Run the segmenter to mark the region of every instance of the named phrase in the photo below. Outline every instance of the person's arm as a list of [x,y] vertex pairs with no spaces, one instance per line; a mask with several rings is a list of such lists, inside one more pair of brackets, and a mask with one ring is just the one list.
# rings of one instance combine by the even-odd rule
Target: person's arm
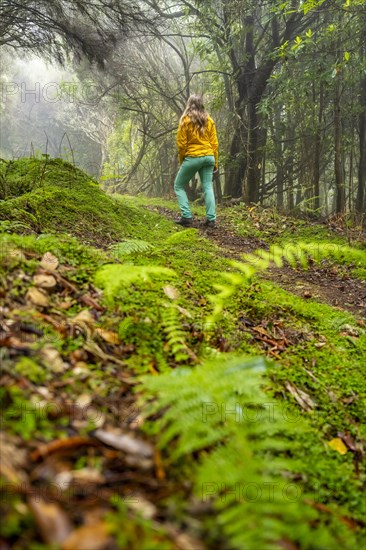
[[187,143],[187,127],[184,121],[183,124],[179,124],[176,140],[177,144],[178,152],[179,164],[182,164],[183,161],[186,153]]
[[212,119],[212,123],[211,125],[209,138],[211,147],[212,147],[214,154],[215,162],[214,171],[218,170],[218,140],[217,136],[216,127],[214,122]]

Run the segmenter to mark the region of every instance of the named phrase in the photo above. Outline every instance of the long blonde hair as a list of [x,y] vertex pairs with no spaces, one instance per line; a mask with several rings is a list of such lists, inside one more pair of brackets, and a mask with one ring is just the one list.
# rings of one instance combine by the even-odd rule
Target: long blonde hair
[[194,94],[189,97],[184,111],[180,119],[180,124],[182,124],[186,116],[188,116],[193,124],[193,125],[198,127],[201,133],[203,133],[205,129],[207,122],[208,118],[208,114],[204,107],[202,95]]

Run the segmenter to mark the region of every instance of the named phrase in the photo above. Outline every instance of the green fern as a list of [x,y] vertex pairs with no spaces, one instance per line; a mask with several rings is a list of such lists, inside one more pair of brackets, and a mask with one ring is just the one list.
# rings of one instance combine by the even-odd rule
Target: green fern
[[153,245],[146,241],[135,239],[126,239],[126,240],[110,246],[110,248],[112,251],[113,255],[116,259],[120,259],[122,257],[132,254],[136,254],[145,252],[151,250],[155,248]]
[[155,419],[144,424],[149,433],[158,435],[158,445],[163,449],[170,449],[165,461],[180,464],[190,458],[193,471],[191,477],[196,497],[216,508],[216,521],[229,542],[229,547],[240,550],[270,550],[282,548],[281,541],[290,540],[304,549],[311,550],[314,539],[319,542],[319,548],[337,547],[340,539],[350,549],[354,541],[351,531],[339,535],[340,524],[325,530],[320,520],[320,514],[306,504],[302,487],[293,481],[301,469],[301,457],[297,449],[296,436],[308,437],[306,423],[299,420],[295,424],[289,421],[279,403],[268,399],[261,388],[264,382],[263,374],[269,362],[263,358],[238,358],[229,360],[209,361],[192,369],[182,368],[157,377],[144,377],[138,391],[146,397],[141,398],[141,409],[146,417]]
[[273,265],[279,268],[281,268],[286,260],[293,268],[299,264],[303,269],[307,269],[309,264],[309,257],[318,262],[325,259],[349,263],[354,263],[361,268],[366,266],[366,253],[362,250],[353,248],[346,245],[339,245],[335,243],[320,242],[318,243],[297,242],[296,244],[289,243],[282,246],[276,245],[272,245],[268,251],[260,249],[251,254],[247,254],[243,255],[244,262],[232,261],[229,263],[241,273],[227,273],[221,274],[226,282],[214,285],[214,288],[218,291],[216,295],[207,296],[213,306],[213,312],[207,317],[207,322],[214,323],[223,310],[226,304],[228,299],[235,295],[239,290],[248,286],[252,281],[255,275],[259,272],[265,271]]
[[258,398],[259,373],[264,370],[268,360],[261,358],[224,362],[211,361],[197,367],[193,370],[182,367],[172,374],[152,378],[143,379],[145,391],[159,398],[144,409],[149,416],[167,408],[166,412],[160,420],[155,421],[151,431],[155,433],[163,434],[160,440],[160,446],[164,447],[172,442],[179,433],[179,439],[171,453],[171,458],[175,460],[185,455],[208,447],[219,442],[228,432],[228,428],[225,422],[223,424],[220,414],[210,414],[210,403],[227,403],[227,409],[234,408],[239,398],[245,396],[248,402],[259,403]]
[[153,278],[163,280],[171,279],[178,275],[172,270],[168,268],[157,266],[143,266],[112,264],[107,264],[98,270],[95,276],[95,281],[96,285],[103,289],[107,299],[113,299],[118,293],[120,289],[130,285],[135,282],[142,281],[146,283],[151,283]]
[[166,336],[166,346],[173,356],[176,362],[182,362],[188,360],[191,354],[185,340],[185,334],[181,326],[181,321],[178,314],[178,307],[174,304],[164,302],[160,310],[161,320],[163,330]]

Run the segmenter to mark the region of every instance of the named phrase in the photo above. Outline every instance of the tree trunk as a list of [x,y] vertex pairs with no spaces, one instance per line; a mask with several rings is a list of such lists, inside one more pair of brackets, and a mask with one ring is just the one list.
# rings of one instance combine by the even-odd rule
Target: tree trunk
[[335,174],[336,196],[336,212],[341,213],[345,211],[346,202],[345,189],[345,175],[342,150],[342,128],[341,105],[341,88],[340,73],[335,76],[335,90],[334,113],[334,145],[335,149],[334,164]]
[[277,189],[276,204],[278,209],[283,209],[284,205],[284,174],[283,157],[283,153],[281,119],[281,115],[282,105],[278,105],[274,115],[274,132],[275,154],[276,176],[276,185]]
[[224,194],[236,198],[242,196],[243,183],[246,171],[246,157],[243,150],[244,148],[245,139],[243,135],[244,131],[244,126],[243,122],[240,122],[235,131],[232,140],[230,150],[230,160],[228,164],[225,168],[227,175],[225,178]]
[[261,131],[258,122],[257,108],[258,104],[256,101],[250,101],[248,111],[248,160],[246,184],[245,197],[247,203],[257,203],[259,199],[259,191],[261,175],[261,155],[260,151]]
[[[362,80],[361,85],[360,102],[361,110],[358,121],[359,135],[359,154],[358,177],[358,183],[356,203],[356,212],[361,214],[366,212],[366,199],[365,195],[366,179],[366,76]],[[366,57],[365,52],[364,53],[364,57]]]
[[[321,148],[322,143],[321,136],[321,125],[323,117],[324,103],[324,89],[323,84],[324,83],[320,82],[319,97],[319,105],[317,122],[315,138],[314,145],[315,147],[313,161],[313,185],[314,205],[314,209],[319,212],[320,206],[320,170]],[[315,89],[314,94],[315,96]]]

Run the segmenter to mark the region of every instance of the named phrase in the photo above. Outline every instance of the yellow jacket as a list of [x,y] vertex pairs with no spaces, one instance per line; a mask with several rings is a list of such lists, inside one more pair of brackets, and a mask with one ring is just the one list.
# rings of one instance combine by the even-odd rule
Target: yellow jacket
[[181,164],[186,156],[196,157],[213,155],[215,159],[215,169],[218,168],[218,142],[215,124],[212,118],[208,116],[207,124],[203,133],[193,124],[188,116],[186,116],[182,124],[179,125],[177,135],[177,143],[179,160],[179,164]]

